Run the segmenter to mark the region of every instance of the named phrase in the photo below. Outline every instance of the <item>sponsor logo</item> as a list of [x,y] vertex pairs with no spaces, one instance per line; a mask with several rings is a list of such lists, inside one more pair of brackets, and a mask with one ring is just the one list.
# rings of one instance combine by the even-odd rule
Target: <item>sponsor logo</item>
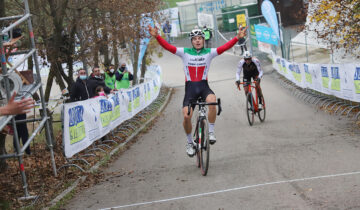
[[85,130],[85,126],[83,118],[84,111],[84,107],[80,105],[72,108],[68,110],[69,118],[69,127],[70,139],[70,143],[71,145],[76,143],[84,139],[86,135]]

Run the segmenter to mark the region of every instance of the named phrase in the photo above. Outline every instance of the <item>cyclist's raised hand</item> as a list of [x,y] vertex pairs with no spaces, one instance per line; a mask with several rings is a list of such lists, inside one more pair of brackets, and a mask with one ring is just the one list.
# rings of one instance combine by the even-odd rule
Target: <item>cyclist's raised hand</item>
[[153,28],[150,24],[148,27],[149,32],[151,36],[156,37],[158,34],[158,30],[156,26]]
[[240,28],[238,34],[236,35],[238,39],[245,37],[246,35],[247,30],[248,26],[244,27],[246,28],[242,27]]

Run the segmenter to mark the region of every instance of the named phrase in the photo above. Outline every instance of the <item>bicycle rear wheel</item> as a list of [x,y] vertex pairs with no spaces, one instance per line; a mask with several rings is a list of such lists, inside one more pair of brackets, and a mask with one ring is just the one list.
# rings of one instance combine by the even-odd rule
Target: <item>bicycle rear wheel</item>
[[203,176],[206,176],[208,171],[209,166],[210,152],[210,146],[208,136],[208,127],[207,122],[206,120],[202,120],[200,123],[200,128],[199,132],[201,137],[199,140],[200,146],[201,144],[200,154],[201,172]]
[[252,126],[254,122],[254,117],[255,113],[253,103],[253,99],[252,94],[250,91],[247,95],[246,100],[247,101],[246,104],[246,112],[249,124],[251,125],[249,126]]
[[258,110],[258,116],[261,122],[264,122],[266,115],[266,107],[265,103],[264,96],[262,96],[262,109]]

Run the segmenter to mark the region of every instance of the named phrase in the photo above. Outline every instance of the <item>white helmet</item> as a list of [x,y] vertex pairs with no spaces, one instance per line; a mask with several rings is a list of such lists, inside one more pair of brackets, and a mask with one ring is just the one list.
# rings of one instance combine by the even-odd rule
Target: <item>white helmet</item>
[[201,37],[205,38],[205,34],[201,31],[203,30],[197,29],[193,29],[190,33],[189,35],[191,39],[196,36],[203,36]]
[[249,59],[253,56],[252,55],[249,51],[245,51],[243,55],[244,59]]

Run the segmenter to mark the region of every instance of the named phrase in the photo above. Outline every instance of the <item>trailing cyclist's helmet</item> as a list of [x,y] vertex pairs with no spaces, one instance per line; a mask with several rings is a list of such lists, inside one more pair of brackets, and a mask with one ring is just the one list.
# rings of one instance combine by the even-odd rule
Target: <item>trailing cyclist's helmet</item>
[[244,59],[248,59],[252,58],[252,54],[248,51],[245,51],[243,55]]
[[196,36],[200,36],[204,38],[205,38],[205,34],[201,31],[203,30],[197,29],[195,29],[191,31],[189,35],[190,39],[191,39]]

